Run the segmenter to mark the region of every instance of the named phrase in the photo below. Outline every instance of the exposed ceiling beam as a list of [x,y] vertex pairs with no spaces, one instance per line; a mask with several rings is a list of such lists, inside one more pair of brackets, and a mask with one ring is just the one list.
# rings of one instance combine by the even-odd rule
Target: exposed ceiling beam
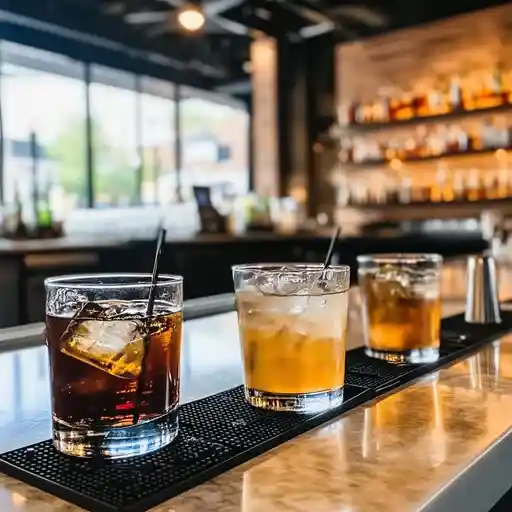
[[169,12],[157,11],[144,11],[140,12],[133,12],[125,14],[124,18],[127,23],[134,24],[146,24],[163,22],[167,20],[169,16]]
[[333,22],[324,22],[315,25],[311,25],[301,28],[298,32],[299,36],[304,39],[308,39],[316,37],[331,32],[336,28]]
[[[279,4],[285,9],[301,17],[305,20],[311,23],[314,28],[310,28],[310,33],[321,32],[317,35],[332,31],[341,35],[347,39],[356,39],[357,35],[355,32],[347,27],[334,17],[316,8],[312,8],[299,1],[290,2],[286,0],[277,0]],[[309,37],[314,37],[310,35]]]
[[330,13],[357,21],[370,27],[378,28],[387,26],[390,21],[388,16],[378,10],[362,5],[345,5],[343,6],[336,7],[329,9],[329,13]]
[[206,16],[214,16],[220,14],[238,6],[245,2],[245,0],[209,0],[203,4],[203,8]]
[[241,94],[239,95],[249,94],[252,90],[251,78],[247,78],[227,84],[216,87],[216,91],[223,94],[236,95]]

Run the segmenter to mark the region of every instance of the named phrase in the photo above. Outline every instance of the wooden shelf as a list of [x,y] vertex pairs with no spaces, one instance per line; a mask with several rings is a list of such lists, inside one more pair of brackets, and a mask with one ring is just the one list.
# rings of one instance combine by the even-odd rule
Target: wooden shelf
[[499,113],[503,113],[508,111],[512,111],[512,104],[507,104],[487,108],[468,110],[464,110],[437,115],[411,118],[409,119],[378,123],[357,123],[346,125],[341,127],[342,130],[352,132],[372,132],[401,127],[415,125],[453,120],[474,116]]
[[508,198],[486,199],[472,201],[468,200],[458,201],[421,202],[399,203],[394,203],[380,204],[374,203],[356,204],[352,204],[342,207],[347,208],[359,209],[359,208],[379,210],[409,207],[427,207],[434,208],[445,207],[482,206],[503,205],[505,204],[512,205],[512,197],[506,197]]
[[[400,161],[405,164],[410,163],[418,163],[439,160],[449,158],[469,156],[488,155],[492,155],[498,150],[502,149],[508,152],[512,151],[512,147],[507,147],[505,148],[486,149],[461,152],[446,153],[439,155],[434,155],[426,157],[413,157],[401,160]],[[343,162],[342,166],[353,168],[373,168],[377,167],[388,166],[391,160],[379,160],[377,161],[353,162]]]

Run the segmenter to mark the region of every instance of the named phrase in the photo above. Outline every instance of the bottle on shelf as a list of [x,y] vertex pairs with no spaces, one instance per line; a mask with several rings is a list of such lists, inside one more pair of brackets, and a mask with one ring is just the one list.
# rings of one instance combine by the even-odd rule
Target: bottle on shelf
[[428,106],[430,115],[441,115],[447,113],[447,108],[443,92],[443,84],[445,80],[444,78],[440,78],[436,83],[434,87],[429,90],[428,95]]
[[421,84],[415,88],[413,100],[414,115],[418,117],[423,117],[432,115],[432,111],[430,107],[429,95],[429,91],[427,87]]
[[45,236],[51,232],[53,228],[53,221],[51,208],[50,204],[50,200],[49,187],[47,186],[45,190],[38,192],[37,213],[37,222],[36,229],[37,233],[41,236]]
[[386,94],[380,93],[374,106],[374,111],[377,122],[382,123],[386,123],[390,121],[390,102],[388,97]]
[[455,201],[464,201],[465,197],[464,176],[463,171],[457,170],[452,173],[452,183],[453,197]]
[[395,109],[394,114],[396,120],[406,120],[411,119],[415,117],[414,105],[413,96],[411,92],[405,89],[400,95],[397,106]]
[[483,77],[481,89],[477,95],[475,103],[477,108],[482,109],[495,107],[503,104],[501,77],[501,71],[497,66],[493,71],[485,73]]
[[347,120],[349,124],[357,124],[360,122],[359,119],[359,113],[360,103],[357,101],[352,101],[349,105],[347,115]]
[[458,75],[456,75],[451,78],[449,88],[448,100],[449,106],[449,110],[452,112],[458,112],[464,109],[462,88],[460,79]]
[[500,169],[498,173],[497,184],[498,185],[497,196],[499,198],[506,198],[510,196],[509,186],[508,173],[507,169]]
[[14,196],[11,210],[8,215],[6,220],[5,233],[7,237],[15,239],[27,239],[29,236],[29,231],[24,221],[23,214],[24,210],[19,191],[17,186],[14,187]]
[[466,183],[466,189],[467,199],[470,201],[478,201],[480,197],[479,196],[480,182],[479,177],[478,170],[474,168],[469,170]]
[[412,181],[410,177],[404,177],[401,181],[398,191],[398,202],[402,204],[408,204],[412,202],[413,195],[412,192]]
[[478,126],[473,125],[467,130],[468,142],[468,151],[477,151],[482,149],[483,147],[480,131]]

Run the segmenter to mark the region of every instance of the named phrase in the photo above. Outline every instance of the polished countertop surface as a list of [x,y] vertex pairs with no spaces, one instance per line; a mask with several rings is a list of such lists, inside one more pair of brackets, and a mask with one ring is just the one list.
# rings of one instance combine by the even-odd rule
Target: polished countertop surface
[[[469,500],[470,508],[447,508],[448,489],[455,488],[461,480],[477,475],[482,485],[482,473],[476,475],[483,459],[497,453],[496,446],[509,443],[512,422],[512,336],[507,336],[469,357],[418,380],[393,394],[356,409],[282,445],[257,458],[152,509],[159,512],[275,512],[352,512],[438,510],[485,510],[482,499],[494,500],[500,496],[489,497],[482,488]],[[47,353],[43,346],[0,352],[0,452],[46,439],[50,436],[50,410]],[[190,401],[237,385],[243,382],[237,332],[236,314],[232,312],[185,322],[182,366],[183,370],[183,400]],[[0,475],[0,511],[5,512],[74,512],[82,509],[4,475]],[[349,348],[361,344],[358,290],[351,290]],[[454,296],[444,303],[444,315],[462,311],[463,301]],[[500,474],[492,474],[493,484],[499,485]]]

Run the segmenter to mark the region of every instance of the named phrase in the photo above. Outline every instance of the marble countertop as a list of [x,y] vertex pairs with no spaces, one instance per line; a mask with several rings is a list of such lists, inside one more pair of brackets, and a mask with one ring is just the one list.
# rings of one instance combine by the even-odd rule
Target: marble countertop
[[[395,393],[354,410],[259,457],[152,509],[156,512],[313,512],[393,512],[427,510],[444,511],[460,509],[447,506],[448,491],[470,476],[481,478],[481,459],[496,454],[507,442],[510,447],[512,396],[512,336],[507,336],[466,359],[416,381]],[[2,352],[0,358],[0,452],[43,440],[50,436],[50,420],[47,353],[43,346]],[[235,312],[185,322],[182,368],[183,376],[182,401],[189,401],[241,384],[242,376]],[[75,512],[82,509],[6,476],[0,474],[0,511],[5,512]],[[487,495],[480,486],[464,512],[486,510],[478,500],[491,503],[508,489],[511,466],[501,473],[493,475]],[[361,339],[357,290],[352,290],[348,348],[360,345]],[[444,315],[450,315],[462,310],[463,302],[455,297],[444,303]]]

